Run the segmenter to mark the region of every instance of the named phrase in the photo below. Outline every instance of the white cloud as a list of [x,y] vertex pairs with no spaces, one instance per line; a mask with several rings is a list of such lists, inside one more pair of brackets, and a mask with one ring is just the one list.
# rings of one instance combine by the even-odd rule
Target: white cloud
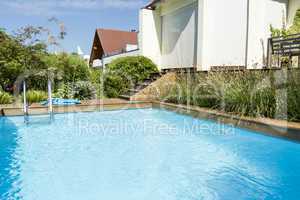
[[142,5],[143,5],[143,1],[141,0],[103,0],[103,5],[106,7],[113,7],[120,8],[118,7],[125,8],[133,8],[138,7]]
[[111,8],[124,9],[136,9],[140,7],[144,4],[144,0],[0,0],[0,6],[1,10],[11,11],[27,15],[55,15],[73,13],[71,12],[85,11],[83,10],[89,11],[105,9]]

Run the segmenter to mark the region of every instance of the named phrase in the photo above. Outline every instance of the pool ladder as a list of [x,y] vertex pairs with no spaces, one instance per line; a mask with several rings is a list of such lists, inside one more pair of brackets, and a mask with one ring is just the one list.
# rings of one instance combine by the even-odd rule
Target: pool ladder
[[[29,118],[28,105],[26,95],[26,82],[24,79],[23,84],[23,105],[24,119],[24,123],[28,124],[29,122]],[[50,117],[50,121],[52,121],[54,118],[53,108],[52,99],[52,85],[51,80],[48,79],[48,113]]]
[[26,96],[26,82],[24,79],[23,84],[23,105],[24,119],[24,123],[28,124],[29,122],[29,117],[28,108]]

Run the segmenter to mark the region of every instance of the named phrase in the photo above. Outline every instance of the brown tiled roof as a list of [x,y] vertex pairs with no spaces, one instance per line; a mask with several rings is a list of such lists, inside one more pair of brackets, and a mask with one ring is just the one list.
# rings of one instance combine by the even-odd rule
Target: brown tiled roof
[[137,32],[131,32],[115,30],[103,29],[97,29],[97,33],[100,40],[101,45],[103,49],[104,54],[107,55],[115,54],[115,53],[123,51],[126,47],[127,43],[128,44],[138,45],[138,41]]
[[93,42],[90,59],[90,65],[96,59],[102,59],[102,57],[109,56],[117,54],[122,53],[126,50],[126,45],[128,44],[137,45],[138,43],[138,33],[136,32],[130,32],[117,30],[105,29],[96,29],[96,30]]

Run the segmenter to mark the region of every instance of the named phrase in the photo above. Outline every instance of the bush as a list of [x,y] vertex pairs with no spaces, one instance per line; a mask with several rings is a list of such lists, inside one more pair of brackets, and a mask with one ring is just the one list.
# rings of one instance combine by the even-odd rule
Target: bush
[[198,73],[195,77],[188,80],[186,75],[178,75],[177,85],[172,89],[167,97],[161,97],[161,99],[171,103],[186,104],[190,98],[190,104],[202,107],[206,107],[216,109],[241,115],[256,117],[265,117],[283,119],[294,121],[300,121],[300,69],[290,69],[292,70],[268,71],[260,71],[228,72],[224,71],[220,72]]
[[85,100],[94,99],[96,96],[96,91],[92,83],[84,81],[78,81],[80,82],[72,83],[62,84],[54,95],[54,97],[58,98],[73,99],[73,98],[81,100]]
[[131,56],[127,57],[119,58],[111,62],[108,66],[108,71],[112,71],[116,74],[120,75],[123,79],[126,79],[133,82],[134,83],[142,82],[146,79],[151,77],[151,74],[158,72],[157,66],[149,59],[145,57],[141,56]]
[[104,93],[103,80],[104,76],[103,78],[103,71],[98,69],[94,69],[90,71],[92,72],[91,73],[90,80],[92,84],[96,91],[96,97],[100,99],[105,97],[103,93]]
[[12,103],[13,99],[13,97],[8,93],[0,90],[0,104],[8,104]]
[[292,121],[300,121],[300,71],[298,71],[293,73],[293,72],[289,74],[288,79],[289,81],[287,87],[287,107],[288,119]]
[[125,80],[121,77],[115,74],[111,73],[105,75],[104,83],[104,87],[105,95],[106,96],[109,98],[115,98],[124,93],[130,87],[123,81]]
[[71,99],[75,98],[74,97],[74,91],[72,85],[72,84],[67,83],[65,84],[61,84],[57,90],[54,94],[53,96],[56,98]]
[[96,98],[96,91],[92,84],[90,82],[80,81],[74,84],[74,97],[75,99],[84,100],[88,100]]
[[27,101],[29,104],[34,103],[38,103],[40,102],[48,99],[48,95],[47,92],[43,91],[34,90],[30,90],[26,92],[26,97]]
[[60,72],[62,72],[62,77],[61,75],[62,80],[64,83],[68,83],[80,81],[89,81],[90,77],[90,71],[89,67],[86,62],[81,57],[77,55],[61,54],[57,56],[55,56],[58,61],[58,65],[53,67],[57,67]]
[[142,82],[146,79],[151,77],[152,74],[158,72],[157,66],[149,59],[145,57],[141,56],[133,56],[131,57],[127,57],[119,58],[110,63],[107,68],[107,73],[105,74],[104,83],[105,94],[109,97],[116,97],[118,96],[132,87],[136,84]]

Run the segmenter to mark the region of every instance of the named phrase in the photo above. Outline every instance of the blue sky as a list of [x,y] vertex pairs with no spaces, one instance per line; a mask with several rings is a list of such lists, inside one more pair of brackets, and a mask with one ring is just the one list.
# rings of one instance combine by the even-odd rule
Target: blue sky
[[138,13],[140,8],[148,2],[148,0],[0,0],[0,27],[4,28],[9,32],[14,31],[23,26],[30,25],[39,26],[43,26],[51,29],[52,32],[57,33],[59,29],[57,24],[48,21],[49,18],[54,17],[65,24],[67,35],[61,43],[62,49],[69,52],[75,52],[79,44],[85,54],[89,54],[91,47],[94,34],[96,28],[108,28],[125,30],[138,29]]

